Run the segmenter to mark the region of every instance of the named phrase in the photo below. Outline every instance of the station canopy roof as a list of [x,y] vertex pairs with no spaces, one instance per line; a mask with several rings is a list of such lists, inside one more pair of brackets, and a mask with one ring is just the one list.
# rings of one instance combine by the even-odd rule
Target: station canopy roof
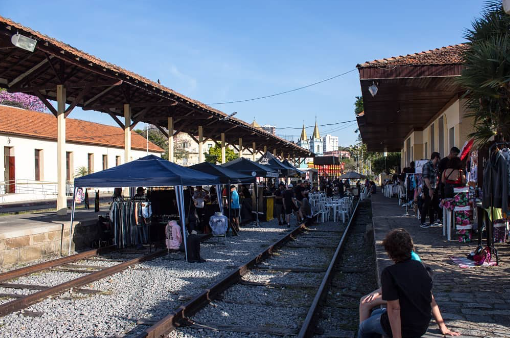
[[[460,76],[463,66],[462,54],[469,46],[465,44],[459,44],[418,53],[367,62],[357,65],[359,73],[364,106],[364,112],[358,115],[357,120],[362,139],[367,145],[368,151],[401,151],[405,137],[411,132],[422,130],[441,110],[450,101],[456,99],[462,91],[454,79]],[[378,90],[375,96],[370,95],[369,87],[373,84],[377,85]]]
[[[66,89],[66,100],[69,105],[68,112],[77,105],[86,111],[91,110],[107,113],[123,128],[124,104],[130,103],[132,115],[131,128],[139,122],[146,122],[154,125],[165,134],[169,117],[173,118],[175,132],[185,132],[191,135],[198,135],[198,126],[203,126],[203,134],[205,139],[219,140],[221,133],[225,133],[226,142],[235,145],[241,137],[244,144],[250,146],[256,141],[257,151],[261,151],[264,146],[284,153],[285,156],[310,157],[314,155],[308,150],[224,113],[205,104],[187,97],[169,88],[113,64],[104,61],[57,40],[0,16],[0,87],[6,88],[10,92],[21,92],[37,96],[43,99],[56,100],[56,85],[64,85]],[[36,49],[32,52],[14,46],[10,39],[16,33],[37,40]],[[54,107],[48,107],[52,113],[56,114]]]

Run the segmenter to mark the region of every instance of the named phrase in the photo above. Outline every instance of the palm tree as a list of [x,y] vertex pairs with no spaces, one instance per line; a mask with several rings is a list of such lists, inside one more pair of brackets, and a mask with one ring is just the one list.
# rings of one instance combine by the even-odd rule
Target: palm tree
[[472,28],[467,30],[465,36],[470,47],[463,53],[465,67],[458,81],[462,87],[466,89],[467,107],[472,113],[468,114],[474,117],[474,132],[470,135],[480,144],[486,144],[493,135],[498,140],[508,140],[510,135],[510,22],[510,16],[505,13],[502,7],[501,1],[487,1],[486,7],[481,18],[476,19],[472,24]]

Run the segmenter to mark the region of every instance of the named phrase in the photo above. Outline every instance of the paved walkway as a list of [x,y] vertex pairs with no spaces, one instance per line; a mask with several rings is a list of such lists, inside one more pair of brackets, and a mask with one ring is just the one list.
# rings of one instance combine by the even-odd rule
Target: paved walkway
[[[463,257],[472,250],[476,248],[476,243],[461,243],[452,241],[448,242],[442,235],[442,228],[436,228],[420,229],[418,218],[403,216],[406,210],[399,206],[397,200],[384,197],[380,192],[372,196],[372,207],[376,246],[377,262],[379,272],[392,262],[388,260],[381,243],[386,233],[390,230],[396,228],[405,228],[412,235],[417,251],[424,263],[430,266],[434,272],[434,287],[433,292],[448,327],[462,333],[462,337],[510,337],[510,245],[506,244],[497,245],[500,256],[500,265],[496,267],[478,267],[467,269],[461,269],[449,259],[450,256]],[[433,319],[426,337],[440,337],[441,335]]]

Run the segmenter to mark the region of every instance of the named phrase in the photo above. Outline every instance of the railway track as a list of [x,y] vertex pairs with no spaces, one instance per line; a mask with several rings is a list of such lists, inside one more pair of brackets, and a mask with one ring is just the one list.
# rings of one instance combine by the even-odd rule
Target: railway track
[[[238,267],[231,273],[196,296],[190,301],[157,322],[138,322],[148,327],[138,337],[174,337],[201,337],[248,336],[255,333],[265,337],[291,336],[310,337],[316,333],[320,315],[320,306],[324,303],[333,279],[350,231],[357,215],[359,204],[358,202],[347,225],[333,224],[319,225],[308,228],[301,225],[254,257],[248,262]],[[355,331],[350,331],[351,337]]]
[[[166,254],[168,250],[162,250],[146,254],[142,251],[112,251],[113,247],[96,249],[50,261],[18,269],[0,274],[0,298],[5,301],[0,305],[0,317],[26,308],[51,296],[57,295],[72,289],[74,293],[89,294],[101,293],[101,291],[88,288],[80,288],[86,285],[114,274],[142,262],[151,260]],[[34,279],[44,280],[44,284],[40,283],[35,284]],[[109,258],[103,254],[115,254]]]

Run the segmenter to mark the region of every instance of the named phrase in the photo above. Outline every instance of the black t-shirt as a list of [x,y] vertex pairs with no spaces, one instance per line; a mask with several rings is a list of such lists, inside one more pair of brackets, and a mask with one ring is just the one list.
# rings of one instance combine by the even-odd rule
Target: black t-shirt
[[292,190],[286,189],[282,194],[284,201],[285,205],[290,207],[293,203],[292,200],[294,197],[294,191]]
[[449,160],[449,159],[450,158],[446,157],[442,159],[441,159],[438,164],[438,171],[441,176],[443,172],[447,167]]
[[[282,195],[282,191],[279,189],[278,189],[274,192],[274,196],[277,197],[281,197]],[[283,200],[281,199],[275,198],[275,204],[279,204],[279,205],[283,204]]]
[[305,188],[300,185],[299,185],[294,188],[294,192],[295,196],[298,201],[302,201],[304,197],[302,193],[305,189]]
[[[388,301],[399,299],[402,330],[402,338],[408,338],[421,337],[427,330],[431,319],[432,281],[428,273],[422,263],[414,260],[409,259],[403,262],[397,263],[384,269],[381,275],[382,293],[382,299]],[[381,325],[388,336],[392,337],[390,324],[388,315],[385,311],[381,317]]]

